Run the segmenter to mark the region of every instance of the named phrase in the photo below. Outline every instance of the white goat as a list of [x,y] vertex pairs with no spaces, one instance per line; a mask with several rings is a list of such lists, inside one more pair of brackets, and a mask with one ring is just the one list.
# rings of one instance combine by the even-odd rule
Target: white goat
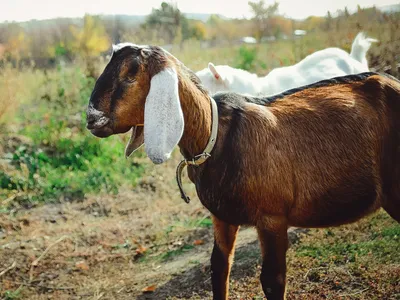
[[240,69],[236,69],[226,65],[215,66],[210,62],[208,67],[196,73],[206,88],[213,94],[219,91],[229,91],[246,94],[255,95],[271,95],[280,93],[286,90],[314,83],[321,80],[334,77],[360,73],[369,71],[366,54],[372,43],[378,41],[374,39],[369,38],[361,31],[353,41],[351,52],[350,54],[339,48],[328,48],[312,53],[295,65],[273,69],[271,72],[264,77],[259,77],[255,74]]

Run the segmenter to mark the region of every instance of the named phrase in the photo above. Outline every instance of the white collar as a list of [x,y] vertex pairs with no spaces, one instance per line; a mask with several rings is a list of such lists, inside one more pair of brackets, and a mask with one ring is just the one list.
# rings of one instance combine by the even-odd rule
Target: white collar
[[197,155],[191,159],[184,159],[179,163],[177,167],[176,174],[177,183],[181,193],[181,197],[186,203],[190,203],[190,198],[184,193],[182,186],[182,181],[181,177],[184,167],[188,165],[193,165],[198,166],[206,161],[210,156],[215,144],[217,139],[218,127],[218,109],[215,101],[211,96],[210,98],[211,105],[212,111],[212,124],[210,137],[207,145],[204,150],[201,154]]

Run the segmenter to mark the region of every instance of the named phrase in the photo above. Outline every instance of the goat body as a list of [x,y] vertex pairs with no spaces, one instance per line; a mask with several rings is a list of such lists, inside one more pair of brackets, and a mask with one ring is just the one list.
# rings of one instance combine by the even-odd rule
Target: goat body
[[350,54],[343,50],[338,48],[329,48],[314,52],[295,65],[273,69],[271,72],[264,77],[259,77],[255,74],[240,69],[236,69],[226,65],[216,66],[210,63],[208,68],[198,71],[197,75],[208,90],[212,93],[220,91],[229,91],[252,95],[273,95],[282,92],[286,90],[313,83],[325,79],[341,76],[369,71],[366,54],[372,43],[377,41],[373,39],[368,38],[361,32],[356,37],[352,45],[352,49]]
[[[258,98],[244,97],[237,94],[221,93],[214,96],[219,108],[220,128],[218,146],[204,167],[189,168],[190,179],[196,183],[197,191],[202,202],[216,217],[231,224],[247,224],[257,226],[260,220],[277,217],[285,219],[289,226],[304,227],[321,227],[347,223],[381,206],[383,197],[390,192],[382,189],[400,169],[387,162],[396,160],[395,150],[400,141],[394,139],[397,131],[391,126],[398,121],[392,114],[400,108],[398,91],[387,85],[384,78],[370,73],[359,74],[320,83],[307,89],[301,89],[271,98]],[[390,105],[386,101],[385,93],[393,95]]]
[[[397,150],[400,145],[400,83],[394,79],[373,73],[364,73],[324,81],[267,98],[249,97],[233,93],[219,93],[213,96],[218,106],[219,120],[218,137],[210,158],[200,166],[190,166],[188,172],[202,204],[213,214],[215,244],[211,258],[212,282],[214,299],[228,299],[229,275],[239,225],[246,224],[256,226],[259,235],[263,258],[261,282],[268,300],[285,299],[286,265],[285,257],[288,245],[287,230],[288,226],[307,227],[334,226],[354,221],[382,206],[395,219],[400,222],[400,158]],[[144,141],[146,153],[156,164],[165,161],[174,145],[168,142],[180,135],[179,146],[183,155],[189,158],[201,153],[207,143],[211,129],[211,112],[209,96],[192,72],[170,54],[157,47],[141,47],[132,45],[117,51],[98,80],[90,100],[88,111],[88,128],[97,136],[102,137],[127,131],[144,122],[144,130],[137,137],[134,132],[131,139]],[[125,75],[135,79],[132,83],[125,83]],[[160,120],[169,124],[163,129]],[[185,128],[180,132],[183,123]]]

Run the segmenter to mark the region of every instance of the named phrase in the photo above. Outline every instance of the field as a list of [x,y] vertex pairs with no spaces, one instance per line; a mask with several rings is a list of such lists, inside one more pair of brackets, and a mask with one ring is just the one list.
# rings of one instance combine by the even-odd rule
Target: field
[[[59,65],[57,69],[41,70],[25,67],[19,69],[5,65],[0,72],[0,296],[5,299],[211,299],[210,267],[209,262],[213,241],[211,222],[208,211],[202,207],[188,178],[184,177],[184,186],[193,200],[188,206],[181,200],[175,181],[175,168],[180,159],[179,151],[174,152],[172,159],[161,166],[153,166],[142,151],[127,160],[122,155],[127,136],[118,136],[102,140],[92,137],[84,127],[84,113],[94,82],[93,78],[87,77],[82,63],[77,62],[73,65]],[[288,299],[400,299],[400,226],[382,210],[354,224],[326,229],[290,229],[291,246],[288,255]],[[210,62],[248,68],[262,75],[276,67],[292,64],[314,51],[331,46],[337,46],[349,51],[356,32],[331,35],[312,35],[296,40],[286,40],[252,46],[234,46],[203,49],[200,44],[193,42],[173,47],[170,51],[194,71],[203,68]],[[231,280],[231,299],[262,299],[263,295],[258,279],[261,261],[255,230],[251,228],[241,228]],[[375,28],[367,33],[381,41],[372,47],[368,54],[371,69],[398,75],[397,62],[400,38],[387,28]],[[96,65],[99,71],[104,67],[105,60],[99,60]]]

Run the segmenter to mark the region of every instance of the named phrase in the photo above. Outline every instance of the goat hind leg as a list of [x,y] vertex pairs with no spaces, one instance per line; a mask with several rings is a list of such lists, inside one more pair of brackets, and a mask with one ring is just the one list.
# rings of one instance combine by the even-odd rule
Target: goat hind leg
[[274,229],[257,227],[262,252],[263,264],[260,279],[264,293],[268,300],[281,300],[285,299],[286,285],[286,254],[288,247],[288,243],[287,228],[286,224],[281,224],[277,227],[274,226]]
[[211,262],[213,297],[214,300],[227,300],[229,291],[229,277],[231,265],[233,260],[235,241],[239,226],[227,224],[213,216],[214,238],[214,246],[211,258]]

